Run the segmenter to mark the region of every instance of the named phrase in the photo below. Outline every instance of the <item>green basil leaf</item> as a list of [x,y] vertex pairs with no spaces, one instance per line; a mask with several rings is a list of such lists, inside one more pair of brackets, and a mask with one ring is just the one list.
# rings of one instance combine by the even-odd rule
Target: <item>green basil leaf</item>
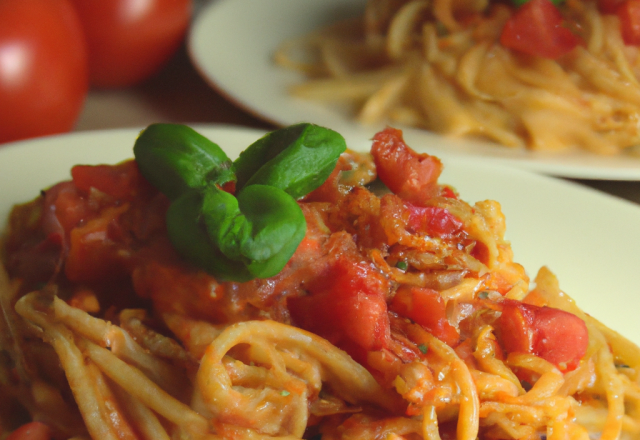
[[235,176],[231,168],[232,162],[220,147],[188,126],[177,124],[152,124],[140,133],[134,145],[134,154],[142,175],[159,190],[172,200],[191,189],[205,188],[206,184],[212,182],[220,184],[235,180]]
[[237,179],[237,186],[239,190],[248,186],[257,184],[273,186],[281,189],[296,199],[306,195],[321,185],[329,176],[335,167],[341,153],[346,150],[346,143],[343,137],[333,130],[307,123],[302,123],[270,132],[243,151],[233,164]]

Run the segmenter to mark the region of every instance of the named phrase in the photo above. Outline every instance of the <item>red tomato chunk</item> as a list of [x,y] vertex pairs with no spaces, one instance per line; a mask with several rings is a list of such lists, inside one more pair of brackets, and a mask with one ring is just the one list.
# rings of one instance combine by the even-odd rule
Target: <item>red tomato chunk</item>
[[71,171],[74,185],[80,190],[87,193],[93,188],[110,196],[116,199],[123,199],[128,200],[132,199],[138,186],[144,180],[138,170],[136,161],[127,161],[113,166],[107,165],[97,165],[93,166],[85,165],[78,165],[73,167]]
[[640,0],[627,0],[619,6],[616,10],[620,23],[621,31],[624,42],[628,45],[640,45]]
[[442,164],[438,158],[425,154],[419,154],[407,146],[403,139],[402,131],[389,127],[374,136],[371,152],[373,156],[379,178],[393,193],[415,204],[420,205],[437,194],[440,188],[437,181],[442,171]]
[[342,255],[309,289],[310,295],[293,298],[289,298],[287,303],[293,319],[296,325],[320,335],[347,351],[353,356],[357,358],[363,351],[373,351],[386,348],[390,337],[390,327],[385,296],[388,290],[387,281],[377,272],[365,264],[353,261]]
[[5,440],[51,440],[51,430],[48,426],[43,423],[35,421],[23,425],[11,433]]
[[572,33],[568,28],[564,27],[564,19],[556,6],[550,0],[530,0],[518,9],[510,18],[505,25],[500,38],[500,42],[503,46],[531,55],[552,59],[556,59],[568,53],[581,43],[581,39]]
[[529,353],[541,357],[557,366],[561,371],[570,371],[575,369],[586,352],[588,344],[588,331],[585,323],[578,317],[568,312],[550,307],[541,307],[510,300],[506,300],[502,303],[503,307],[502,314],[498,320],[498,327],[502,343],[507,352]]
[[397,291],[389,306],[391,310],[414,321],[436,337],[451,346],[454,346],[458,344],[460,336],[456,328],[451,325],[447,319],[446,314],[446,304],[439,292],[431,289],[425,288],[406,286],[401,286]]
[[410,212],[409,224],[412,229],[417,232],[422,232],[432,236],[437,236],[443,238],[447,238],[452,237],[462,231],[463,223],[457,218],[444,208],[438,207],[419,207],[406,202],[406,205]]

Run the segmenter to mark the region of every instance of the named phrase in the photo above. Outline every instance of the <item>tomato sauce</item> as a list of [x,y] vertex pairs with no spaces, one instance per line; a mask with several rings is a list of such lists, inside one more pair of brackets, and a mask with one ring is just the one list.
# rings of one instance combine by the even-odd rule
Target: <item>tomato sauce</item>
[[[490,227],[481,231],[479,212],[460,201],[452,189],[437,182],[442,167],[438,159],[408,149],[399,130],[388,129],[375,136],[371,155],[346,152],[326,184],[299,202],[308,226],[305,238],[280,274],[243,283],[221,281],[180,259],[167,237],[164,217],[170,202],[143,178],[133,160],[116,165],[78,166],[72,169],[72,180],[54,185],[33,202],[14,208],[6,249],[8,269],[12,277],[23,279],[23,293],[48,283],[57,285],[59,296],[71,303],[86,304],[89,291],[99,305],[97,314],[105,316],[110,307],[147,307],[159,318],[171,314],[221,325],[256,319],[270,319],[304,328],[324,337],[373,370],[383,357],[404,360],[420,355],[420,349],[403,335],[402,326],[392,325],[395,319],[408,319],[454,348],[471,336],[474,311],[485,309],[488,302],[494,303],[482,319],[502,332],[500,342],[506,351],[533,353],[567,370],[574,369],[583,355],[587,341],[584,323],[569,313],[500,299],[519,282],[528,280],[522,267],[511,261],[510,249]],[[390,191],[379,195],[368,186],[377,175]],[[472,290],[449,293],[466,285],[464,280],[477,281]],[[478,294],[484,291],[493,292],[490,300]]]

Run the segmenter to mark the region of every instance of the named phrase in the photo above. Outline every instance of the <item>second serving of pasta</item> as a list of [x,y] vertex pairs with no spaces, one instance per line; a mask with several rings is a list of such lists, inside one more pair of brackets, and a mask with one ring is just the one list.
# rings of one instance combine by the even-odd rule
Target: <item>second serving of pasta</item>
[[354,119],[365,124],[384,122],[422,128],[450,136],[486,139],[508,147],[545,151],[583,150],[604,155],[636,153],[640,138],[640,96],[637,24],[640,18],[633,0],[566,0],[552,3],[548,0],[533,0],[521,6],[497,0],[369,0],[361,18],[330,26],[300,38],[283,42],[275,54],[275,63],[301,72],[308,78],[292,87],[291,92],[296,97],[347,106]]

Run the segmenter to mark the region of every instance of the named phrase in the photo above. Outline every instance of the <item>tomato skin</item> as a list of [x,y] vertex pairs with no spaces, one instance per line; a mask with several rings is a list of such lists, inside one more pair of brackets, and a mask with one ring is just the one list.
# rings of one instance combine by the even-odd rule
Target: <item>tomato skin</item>
[[83,224],[72,229],[69,234],[69,249],[65,264],[65,274],[70,281],[77,282],[99,282],[123,276],[126,272],[124,261],[126,254],[121,254],[122,247],[120,237],[121,233],[118,222],[119,216],[127,209],[126,204],[119,207],[110,207],[105,209],[100,216],[92,219]]
[[374,136],[371,152],[374,159],[379,178],[391,191],[406,200],[417,205],[421,205],[428,199],[437,195],[440,189],[437,181],[442,171],[442,164],[438,158],[427,154],[419,154],[406,145],[403,139],[402,131],[394,128],[389,127]]
[[53,207],[54,214],[63,230],[65,236],[74,228],[82,222],[87,220],[94,215],[93,211],[89,205],[87,200],[78,190],[75,186],[66,182],[60,184],[53,203]]
[[463,223],[446,209],[432,206],[428,207],[420,207],[406,202],[405,205],[409,210],[410,214],[409,220],[409,224],[412,229],[417,232],[423,232],[433,236],[437,236],[443,238],[447,238],[452,237],[461,232],[463,227]]
[[300,327],[318,334],[343,349],[356,358],[363,352],[383,349],[387,347],[390,337],[390,326],[385,295],[388,288],[386,280],[371,268],[363,263],[356,262],[345,256],[340,256],[315,284],[309,287],[310,295],[288,299],[287,304],[295,324]]
[[106,1],[88,0],[72,0],[82,23],[88,47],[88,58],[91,84],[96,87],[105,88],[127,87],[143,81],[158,71],[176,51],[182,42],[191,17],[192,7],[192,0],[110,0]]
[[451,346],[456,346],[459,341],[459,332],[448,321],[446,315],[446,305],[439,292],[428,288],[423,288],[411,286],[401,286],[397,291],[389,306],[390,310],[410,319],[424,328],[436,337]]
[[5,440],[51,440],[51,430],[46,424],[39,422],[35,421],[26,424],[13,431]]
[[504,26],[499,42],[505,47],[531,55],[552,59],[556,59],[573,50],[582,40],[565,27],[563,27],[564,19],[556,6],[550,0],[530,0],[518,9],[510,18]]
[[114,165],[77,165],[72,168],[71,173],[75,187],[86,194],[93,188],[94,188],[118,200],[132,200],[136,192],[140,185],[144,180],[138,169],[137,163],[133,160]]
[[640,45],[640,0],[627,0],[616,8],[616,13],[619,19],[623,41],[628,45]]
[[570,371],[575,369],[586,352],[588,344],[588,331],[585,323],[578,317],[562,310],[548,307],[541,307],[512,300],[505,300],[502,304],[503,308],[502,313],[497,323],[502,343],[507,352],[529,353],[540,357],[554,364],[562,371]]
[[0,143],[33,137],[66,132],[72,129],[83,106],[88,89],[88,74],[86,62],[86,50],[81,27],[72,5],[66,0],[1,0],[0,5]]

